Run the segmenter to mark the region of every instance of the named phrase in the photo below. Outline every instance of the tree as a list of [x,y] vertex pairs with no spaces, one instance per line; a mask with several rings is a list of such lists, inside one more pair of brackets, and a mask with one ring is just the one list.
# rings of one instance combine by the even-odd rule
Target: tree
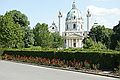
[[48,47],[52,46],[51,45],[51,40],[52,42],[51,37],[49,30],[48,29],[48,25],[44,23],[43,24],[37,23],[34,29],[33,30],[35,42],[34,43],[35,46]]
[[83,41],[84,45],[83,48],[88,49],[93,49],[97,50],[106,49],[106,46],[100,42],[94,42],[91,37],[89,37],[83,40],[85,41]]
[[101,43],[106,45],[107,48],[110,48],[111,38],[110,40],[112,33],[113,35],[113,33],[112,29],[105,28],[104,26],[98,25],[94,27],[93,26],[89,34],[90,37],[96,42],[101,42]]
[[52,43],[52,48],[57,48],[62,47],[63,43],[63,38],[58,34],[60,33],[54,32],[56,33],[51,33]]
[[34,44],[34,36],[32,28],[31,30],[30,27],[26,27],[25,30],[25,36],[23,40],[24,40],[24,44],[25,48],[31,47],[29,46]]
[[28,21],[28,17],[24,14],[23,15],[20,11],[14,10],[10,11],[5,13],[7,14],[4,15],[9,15],[13,18],[14,22],[18,24],[22,27],[29,27],[27,26],[31,23]]
[[87,37],[89,38],[85,38],[83,41],[84,45],[83,48],[87,49],[91,49],[94,45],[94,42],[91,37]]
[[120,52],[120,41],[117,41],[117,44],[115,50],[119,50]]
[[7,15],[11,16],[15,24],[19,24],[19,25],[23,30],[25,34],[23,35],[25,35],[23,39],[24,47],[29,47],[29,45],[33,45],[34,42],[33,37],[33,33],[30,29],[29,24],[30,24],[28,20],[27,16],[19,11],[15,10],[11,10],[13,11],[6,12],[5,16],[6,15]]
[[24,33],[19,24],[16,23],[15,25],[13,18],[9,15],[4,15],[6,16],[0,16],[0,43],[1,47],[6,47],[10,48],[15,47],[22,47],[23,43],[22,42],[23,36],[24,38]]
[[119,24],[115,26],[114,26],[113,30],[114,32],[111,37],[111,47],[110,48],[114,50],[115,49],[119,47],[120,37],[120,21]]

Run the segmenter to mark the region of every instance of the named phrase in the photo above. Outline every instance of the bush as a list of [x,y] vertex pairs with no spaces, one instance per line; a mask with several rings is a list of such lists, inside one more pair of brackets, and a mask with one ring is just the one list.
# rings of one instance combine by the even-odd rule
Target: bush
[[[74,60],[78,62],[79,62],[79,66],[77,65],[76,64],[76,68],[80,68],[81,64],[80,62],[84,62],[83,63],[86,68],[92,68],[92,64],[96,64],[95,65],[99,64],[99,68],[98,66],[97,69],[100,68],[98,69],[105,70],[112,70],[117,66],[119,65],[114,63],[120,63],[120,52],[114,51],[105,51],[107,52],[103,51],[4,51],[3,55],[2,55],[4,58],[5,54],[14,56],[18,56],[18,55],[22,57],[30,57],[37,58],[35,57],[42,58],[46,58],[50,60],[56,59],[61,60],[66,62],[69,61],[67,62],[71,61],[71,64],[68,65],[71,66],[73,61],[74,64]],[[86,61],[88,62],[85,62]]]

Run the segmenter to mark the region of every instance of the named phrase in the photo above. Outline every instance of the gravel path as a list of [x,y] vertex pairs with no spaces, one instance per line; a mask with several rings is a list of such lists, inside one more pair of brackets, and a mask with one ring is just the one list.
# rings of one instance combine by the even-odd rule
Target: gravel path
[[77,72],[63,70],[48,68],[36,66],[24,64],[11,62],[7,61],[0,61],[0,80],[120,80],[120,79],[107,77],[103,76],[89,74]]

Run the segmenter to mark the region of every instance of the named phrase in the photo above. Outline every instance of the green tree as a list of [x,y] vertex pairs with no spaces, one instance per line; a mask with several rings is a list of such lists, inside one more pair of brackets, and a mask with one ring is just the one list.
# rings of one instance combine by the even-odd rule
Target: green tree
[[94,42],[91,37],[89,37],[83,40],[84,45],[83,48],[88,49],[93,49],[97,50],[106,49],[106,46],[100,42]]
[[84,45],[83,48],[87,49],[91,49],[94,45],[94,42],[91,37],[87,37],[89,38],[85,38],[83,41]]
[[115,26],[114,26],[113,30],[114,32],[111,37],[111,49],[117,49],[119,47],[120,37],[120,21],[119,24]]
[[115,50],[119,50],[120,52],[120,41],[117,41],[117,44]]
[[33,30],[35,42],[34,43],[35,46],[48,47],[52,46],[51,45],[51,40],[52,42],[51,37],[51,35],[48,29],[48,25],[44,23],[43,24],[37,23],[34,29]]
[[107,49],[105,45],[103,43],[99,42],[95,42],[93,48],[94,49],[99,50],[103,49],[101,50],[106,50]]
[[93,49],[97,50],[106,49],[106,46],[100,42],[94,42],[91,37],[89,37],[83,40],[85,41],[83,41],[84,45],[83,48],[86,49]]
[[57,48],[62,47],[63,43],[63,38],[58,34],[60,33],[54,32],[56,33],[51,33],[52,43],[52,48]]
[[8,12],[7,11],[5,15],[9,15],[13,18],[14,22],[18,24],[22,27],[29,27],[27,26],[31,23],[28,21],[28,17],[24,14],[19,11],[15,10],[12,10]]
[[34,36],[32,28],[31,30],[30,27],[26,27],[25,30],[25,36],[23,40],[24,40],[24,44],[25,48],[27,48],[34,44]]
[[93,26],[89,34],[90,37],[96,42],[101,42],[101,43],[106,45],[107,48],[110,48],[111,38],[110,40],[112,33],[113,35],[113,33],[112,29],[105,28],[105,26],[97,25],[98,26]]
[[22,47],[23,43],[22,40],[24,36],[24,33],[19,24],[16,23],[15,25],[13,18],[9,15],[4,15],[6,16],[0,16],[0,43],[1,47],[6,47],[10,48],[15,47]]
[[28,20],[28,17],[24,14],[19,11],[15,10],[11,10],[13,11],[6,12],[5,16],[6,15],[8,15],[12,17],[15,24],[19,24],[19,25],[23,30],[25,34],[23,35],[25,35],[23,39],[24,47],[29,47],[29,45],[33,45],[34,41],[33,38],[33,34],[31,30],[30,29],[29,24],[30,24]]

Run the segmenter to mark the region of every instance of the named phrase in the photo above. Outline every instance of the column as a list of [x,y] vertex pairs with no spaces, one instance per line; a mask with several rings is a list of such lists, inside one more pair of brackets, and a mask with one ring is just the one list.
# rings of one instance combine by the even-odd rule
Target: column
[[82,47],[80,38],[79,40],[79,47],[81,48]]
[[68,39],[66,39],[66,48],[68,48]]
[[79,39],[77,39],[77,47],[79,47],[80,46],[79,41]]
[[69,40],[68,38],[68,40],[68,47],[70,47],[69,43],[70,45]]
[[72,43],[72,46],[70,47],[74,47],[73,44],[73,39],[71,39]]
[[70,47],[72,47],[72,39],[70,39]]

